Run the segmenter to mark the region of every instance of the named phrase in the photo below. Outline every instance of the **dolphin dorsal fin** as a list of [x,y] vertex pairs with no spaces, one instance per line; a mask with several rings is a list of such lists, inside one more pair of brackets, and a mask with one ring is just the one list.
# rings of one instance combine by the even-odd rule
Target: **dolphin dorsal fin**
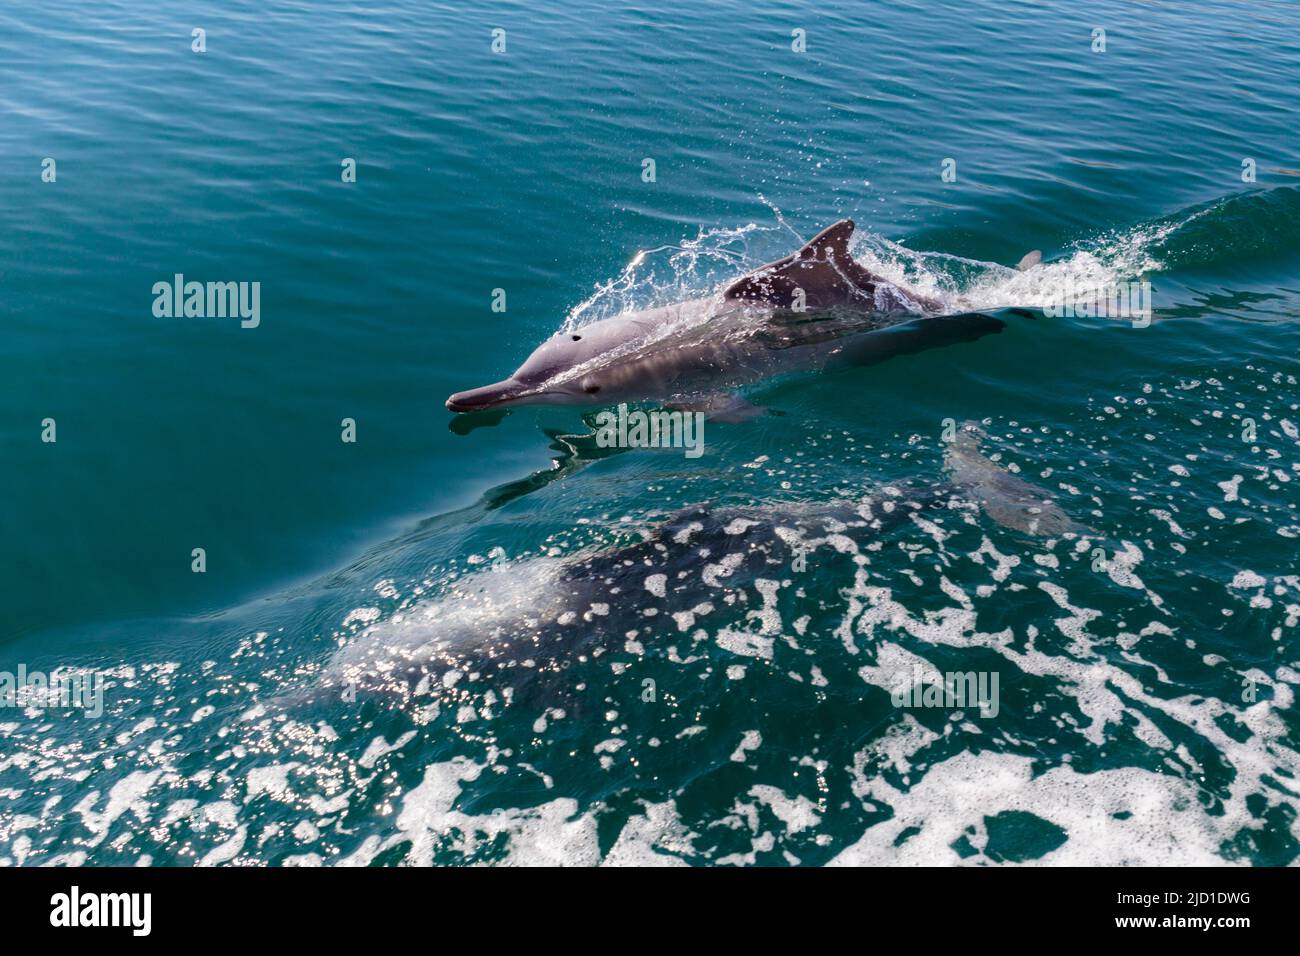
[[810,307],[826,307],[845,302],[856,296],[873,294],[876,278],[855,262],[847,249],[855,227],[852,219],[844,219],[824,229],[795,253],[780,260],[765,265],[736,281],[724,291],[724,299],[761,302],[778,306],[790,306],[796,299],[798,290],[802,290],[805,304]]
[[831,258],[853,262],[848,252],[848,245],[855,229],[855,223],[850,219],[843,219],[827,227],[806,243],[793,257],[800,259],[824,259]]

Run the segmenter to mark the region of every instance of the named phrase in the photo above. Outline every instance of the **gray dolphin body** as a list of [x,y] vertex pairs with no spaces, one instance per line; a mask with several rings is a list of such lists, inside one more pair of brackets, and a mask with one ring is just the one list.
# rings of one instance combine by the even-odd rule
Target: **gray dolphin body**
[[[701,604],[735,601],[757,578],[782,576],[798,554],[811,555],[813,563],[845,562],[844,573],[852,573],[853,563],[831,543],[837,534],[865,542],[890,534],[927,509],[946,507],[947,488],[907,487],[895,496],[868,496],[863,499],[747,507],[692,506],[665,518],[634,543],[564,558],[530,558],[463,576],[449,597],[430,599],[394,621],[381,622],[337,653],[322,683],[329,688],[354,684],[370,690],[387,690],[405,698],[442,694],[442,675],[451,670],[474,673],[483,681],[508,680],[515,700],[540,694],[553,705],[567,698],[566,709],[582,705],[582,697],[566,687],[564,673],[581,656],[620,647],[646,623],[668,622],[662,632],[669,644],[680,614],[702,614]],[[665,584],[648,590],[647,579],[654,574]],[[729,558],[724,569],[714,564]]]
[[1057,536],[1069,533],[1078,535],[1093,534],[1092,530],[1072,520],[1045,490],[1012,474],[992,460],[981,450],[980,443],[987,436],[978,423],[969,421],[964,423],[945,451],[945,463],[955,490],[970,497],[996,522],[1008,528],[1037,536]]
[[940,317],[941,303],[908,294],[862,268],[847,251],[855,224],[847,218],[827,228],[795,253],[736,280],[719,295],[626,314],[552,337],[537,348],[516,372],[504,381],[454,394],[445,403],[455,413],[529,404],[600,405],[627,401],[692,399],[708,396],[783,373],[871,363],[901,354],[975,339],[1005,327],[998,319],[976,313]]
[[[983,430],[968,422],[947,450],[948,481],[906,481],[859,497],[735,506],[695,505],[668,516],[631,543],[563,558],[530,557],[461,576],[445,596],[427,599],[393,619],[372,625],[363,637],[339,650],[324,680],[327,686],[356,684],[392,690],[405,697],[438,692],[449,669],[508,679],[515,693],[542,692],[556,701],[561,674],[581,654],[618,647],[649,621],[672,621],[705,613],[700,607],[737,599],[759,579],[784,577],[798,556],[823,567],[842,561],[841,573],[852,574],[856,564],[838,543],[844,538],[865,546],[894,534],[917,518],[957,509],[977,508],[1002,527],[1041,538],[1090,533],[1055,504],[1049,492],[1007,472],[979,449]],[[841,582],[828,575],[828,596],[839,592]],[[675,623],[662,633],[677,634]]]

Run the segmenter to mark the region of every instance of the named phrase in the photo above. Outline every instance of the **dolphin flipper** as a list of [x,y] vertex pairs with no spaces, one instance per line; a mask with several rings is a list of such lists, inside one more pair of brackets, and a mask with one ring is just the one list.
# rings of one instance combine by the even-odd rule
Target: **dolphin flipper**
[[1001,320],[982,313],[964,313],[953,315],[922,317],[871,332],[846,345],[839,356],[839,364],[858,366],[870,365],[893,357],[964,342],[970,342],[989,334],[1000,333],[1007,325]]

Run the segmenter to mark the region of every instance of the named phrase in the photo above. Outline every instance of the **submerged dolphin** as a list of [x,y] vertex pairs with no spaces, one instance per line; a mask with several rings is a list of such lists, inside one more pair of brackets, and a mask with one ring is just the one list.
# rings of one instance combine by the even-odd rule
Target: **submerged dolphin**
[[624,646],[629,635],[649,625],[669,644],[692,639],[679,633],[677,620],[709,613],[701,605],[732,603],[758,579],[782,576],[800,554],[818,566],[841,560],[843,573],[852,574],[853,562],[836,547],[837,535],[865,542],[889,535],[925,510],[947,508],[950,489],[942,485],[898,488],[891,493],[819,502],[717,507],[706,503],[686,508],[643,530],[641,541],[560,558],[528,557],[476,570],[457,579],[444,596],[431,598],[390,620],[376,623],[336,653],[321,682],[327,688],[355,686],[392,692],[410,701],[444,695],[443,674],[453,670],[475,674],[477,679],[508,682],[514,696],[540,694],[553,703],[568,695],[562,673],[584,656]]
[[731,283],[721,294],[619,316],[556,335],[538,347],[515,373],[503,381],[451,395],[445,405],[456,413],[529,404],[608,404],[646,400],[704,400],[715,408],[717,393],[781,373],[869,363],[897,355],[973,339],[1003,329],[1004,322],[978,313],[941,316],[942,304],[901,290],[860,266],[847,251],[855,224],[847,218],[825,229],[792,255],[762,267]]
[[954,490],[976,501],[989,517],[1005,527],[1036,536],[1055,536],[1071,533],[1078,535],[1093,534],[1092,530],[1072,520],[1045,490],[1012,474],[987,456],[980,448],[980,443],[987,435],[977,422],[966,421],[945,450],[945,466],[949,472]]
[[741,593],[760,580],[788,576],[798,558],[825,568],[842,561],[839,571],[825,576],[828,599],[843,585],[835,574],[854,574],[854,555],[842,546],[846,539],[864,547],[895,533],[913,521],[952,510],[981,511],[996,524],[1040,538],[1092,533],[1069,518],[1047,491],[1009,473],[979,449],[984,432],[971,422],[947,449],[948,480],[902,482],[856,497],[732,506],[694,505],[641,530],[640,541],[564,557],[523,557],[454,577],[441,597],[431,595],[393,618],[373,624],[336,654],[321,683],[329,688],[355,684],[392,691],[409,700],[440,694],[445,672],[457,670],[487,679],[506,677],[516,693],[532,688],[552,697],[559,693],[559,675],[583,655],[624,646],[630,634],[656,632],[666,646],[686,639],[681,622],[708,614],[715,605],[749,600]]

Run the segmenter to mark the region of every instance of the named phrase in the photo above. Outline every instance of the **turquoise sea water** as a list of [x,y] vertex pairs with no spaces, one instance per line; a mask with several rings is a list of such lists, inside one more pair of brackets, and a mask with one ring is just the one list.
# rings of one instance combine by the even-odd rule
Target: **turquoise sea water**
[[[0,708],[0,863],[200,863],[1292,863],[1300,852],[1297,712],[1300,237],[1300,11],[1291,3],[1026,2],[606,4],[577,0],[529,3],[53,3],[0,9],[0,281],[6,324],[0,356],[1,671],[72,669],[107,675],[101,717],[31,705]],[[1001,334],[860,369],[782,378],[746,390],[767,416],[707,426],[705,455],[595,449],[592,410],[526,408],[490,421],[452,421],[446,395],[504,377],[557,328],[711,291],[846,215],[858,222],[858,260],[931,293],[1000,312]],[[864,496],[918,500],[946,480],[944,422],[982,421],[989,460],[1051,494],[1088,537],[1036,539],[997,523],[976,501],[858,533],[822,526],[798,571],[782,529]],[[155,317],[153,286],[180,273],[190,280],[260,282],[260,320]],[[1107,283],[1149,280],[1156,321],[1047,317],[1039,308],[1050,282]],[[933,671],[999,675],[999,712],[894,706],[897,675]],[[703,508],[699,538],[650,537],[683,508]],[[1047,261],[1035,272],[1008,269],[1033,248]]]

